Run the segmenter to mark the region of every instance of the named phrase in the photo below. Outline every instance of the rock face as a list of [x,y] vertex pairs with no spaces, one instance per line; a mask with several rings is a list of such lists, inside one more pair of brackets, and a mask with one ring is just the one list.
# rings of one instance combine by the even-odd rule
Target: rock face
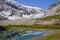
[[[22,24],[31,25],[35,24],[36,20],[31,20],[31,18],[42,18],[50,16],[59,15],[60,13],[60,2],[54,3],[50,6],[49,6],[48,10],[44,10],[40,8],[36,7],[25,6],[25,5],[14,2],[16,1],[10,0],[0,0],[0,20],[3,20],[1,21],[0,21],[0,25],[4,25],[5,27],[5,25],[14,24],[19,25],[17,24]],[[52,20],[48,21],[42,20],[43,21],[39,20],[40,21],[36,24],[45,24],[43,25],[47,24],[46,25],[55,23],[55,21],[50,21]],[[10,20],[5,20],[5,19],[9,19]],[[27,18],[28,18],[28,19],[27,20]],[[17,19],[17,20],[16,21],[16,19]],[[54,20],[54,19],[53,18],[53,20]]]
[[[41,18],[45,13],[46,11],[40,8],[36,7],[25,6],[25,5],[17,3],[12,0],[0,0],[0,15],[1,15],[9,19],[14,19],[12,20],[17,19],[21,19],[22,17],[25,18],[35,18],[37,17],[33,17],[38,14],[42,14]],[[38,17],[40,17],[39,15]]]
[[60,14],[60,4],[58,2],[56,3],[51,4],[46,12],[46,15],[44,16],[51,16]]
[[7,18],[3,16],[0,15],[0,21],[3,20],[7,20]]

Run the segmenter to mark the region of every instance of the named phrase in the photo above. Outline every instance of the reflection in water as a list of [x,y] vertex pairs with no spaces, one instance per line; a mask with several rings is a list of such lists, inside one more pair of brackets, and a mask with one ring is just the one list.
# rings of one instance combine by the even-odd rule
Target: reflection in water
[[15,40],[26,40],[36,37],[42,36],[44,33],[45,32],[36,32],[38,33],[34,33],[24,34],[22,36]]
[[42,29],[38,30],[32,30],[28,29],[30,30],[26,29],[10,29],[12,30],[0,31],[0,39],[3,40],[27,40],[33,38],[44,36],[46,34],[58,32],[60,32],[60,30],[52,30],[44,29],[40,30]]

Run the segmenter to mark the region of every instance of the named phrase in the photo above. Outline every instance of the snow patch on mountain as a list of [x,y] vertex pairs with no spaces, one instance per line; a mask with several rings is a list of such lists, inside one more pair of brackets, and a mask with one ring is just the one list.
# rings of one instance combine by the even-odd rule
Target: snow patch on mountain
[[[5,0],[4,3],[0,4],[0,11],[2,7],[3,10],[0,12],[0,16],[1,15],[7,18],[12,20],[25,18],[40,18],[44,16],[46,11],[46,10],[41,9],[43,8],[35,7],[27,6],[16,2],[13,0]],[[2,4],[3,4],[3,5],[2,6]],[[6,9],[6,7],[7,7],[7,8]]]

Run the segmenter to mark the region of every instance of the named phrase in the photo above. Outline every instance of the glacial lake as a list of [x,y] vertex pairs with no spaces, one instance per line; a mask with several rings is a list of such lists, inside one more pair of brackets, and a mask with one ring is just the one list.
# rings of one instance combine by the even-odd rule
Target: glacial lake
[[34,30],[28,29],[11,29],[13,30],[1,31],[0,34],[0,39],[3,40],[28,40],[39,37],[44,36],[47,34],[51,33],[60,32],[60,30],[56,30],[44,29],[32,29]]
[[35,37],[39,37],[43,35],[45,33],[43,32],[36,32],[38,33],[33,33],[25,34],[15,40],[27,40]]

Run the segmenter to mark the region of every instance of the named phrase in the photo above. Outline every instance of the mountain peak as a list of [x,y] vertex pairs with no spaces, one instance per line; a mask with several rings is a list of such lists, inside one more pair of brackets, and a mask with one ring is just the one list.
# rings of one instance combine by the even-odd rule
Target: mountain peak
[[[0,15],[1,15],[9,19],[15,19],[13,20],[17,19],[21,19],[23,17],[24,18],[36,18],[36,16],[37,14],[38,16],[37,17],[40,18],[45,14],[45,10],[44,10],[41,8],[36,7],[32,7],[21,4],[18,3],[12,0],[0,0],[1,1],[2,1],[4,2],[0,2]],[[41,13],[42,16],[40,16]],[[35,16],[35,17],[34,17],[34,16]]]

